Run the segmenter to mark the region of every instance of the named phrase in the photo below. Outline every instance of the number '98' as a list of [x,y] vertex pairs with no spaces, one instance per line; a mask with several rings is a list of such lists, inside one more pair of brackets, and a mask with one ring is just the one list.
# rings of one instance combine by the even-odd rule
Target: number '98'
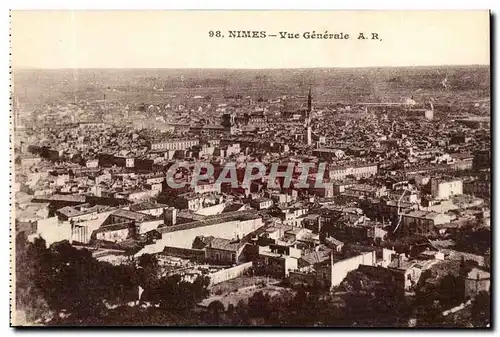
[[209,31],[209,37],[222,37],[221,31]]

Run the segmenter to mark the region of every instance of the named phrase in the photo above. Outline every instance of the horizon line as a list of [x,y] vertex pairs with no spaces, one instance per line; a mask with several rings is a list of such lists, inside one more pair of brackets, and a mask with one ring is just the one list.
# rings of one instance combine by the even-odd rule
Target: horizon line
[[472,67],[476,66],[485,67],[491,67],[491,64],[484,64],[479,63],[475,64],[449,64],[427,65],[408,65],[386,66],[329,66],[307,67],[280,67],[258,68],[260,67],[252,68],[243,68],[231,67],[227,68],[221,67],[72,67],[50,68],[33,67],[27,66],[17,67],[11,66],[11,70],[136,70],[151,69],[174,70],[253,70],[306,70],[329,69],[362,69],[385,68],[422,68],[429,67],[427,68],[436,67]]

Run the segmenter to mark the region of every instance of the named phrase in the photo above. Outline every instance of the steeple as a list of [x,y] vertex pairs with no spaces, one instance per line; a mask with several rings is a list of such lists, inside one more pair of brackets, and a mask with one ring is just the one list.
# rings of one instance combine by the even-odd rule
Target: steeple
[[308,97],[308,108],[307,110],[309,116],[312,110],[312,92],[310,87]]
[[309,89],[308,100],[308,104],[305,124],[306,128],[306,141],[308,146],[312,146],[312,136],[311,121],[312,101],[312,95],[311,88]]

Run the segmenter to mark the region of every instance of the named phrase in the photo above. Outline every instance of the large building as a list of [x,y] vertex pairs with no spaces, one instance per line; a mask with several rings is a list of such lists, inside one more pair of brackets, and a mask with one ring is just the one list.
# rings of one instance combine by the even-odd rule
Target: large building
[[435,212],[431,212],[416,210],[411,210],[401,216],[401,228],[398,228],[398,233],[404,235],[420,235],[425,236],[435,234],[436,226],[448,223],[450,223],[451,219],[449,215],[444,214]]
[[459,195],[463,194],[463,184],[462,180],[458,179],[448,180],[435,179],[431,179],[431,193],[434,198],[441,200],[448,199],[454,195]]
[[352,176],[356,178],[369,177],[377,174],[378,168],[378,164],[372,164],[366,163],[368,164],[358,164],[335,166],[328,166],[329,175],[330,179],[335,180],[342,180],[348,177],[348,176]]
[[190,148],[199,144],[199,140],[197,139],[176,139],[174,140],[170,140],[158,142],[151,142],[150,145],[150,149],[153,151],[159,151],[180,150],[185,150],[190,149]]

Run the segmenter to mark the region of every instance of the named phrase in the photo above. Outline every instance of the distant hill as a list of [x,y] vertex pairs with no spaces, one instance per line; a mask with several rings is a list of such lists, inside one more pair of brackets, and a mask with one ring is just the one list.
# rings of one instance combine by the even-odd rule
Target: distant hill
[[[312,86],[315,101],[343,102],[399,100],[403,97],[413,97],[417,100],[432,98],[439,100],[465,100],[490,98],[490,66],[441,66],[439,67],[353,68],[276,69],[257,69],[245,70],[223,69],[67,69],[54,70],[26,69],[13,70],[14,94],[22,104],[36,105],[42,102],[73,101],[74,97],[91,100],[102,99],[105,93],[108,100],[117,100],[134,103],[138,101],[167,101],[168,95],[177,94],[190,96],[218,92],[222,95],[237,95],[270,98],[280,95],[304,95]],[[442,82],[446,78],[448,90],[443,89]]]

